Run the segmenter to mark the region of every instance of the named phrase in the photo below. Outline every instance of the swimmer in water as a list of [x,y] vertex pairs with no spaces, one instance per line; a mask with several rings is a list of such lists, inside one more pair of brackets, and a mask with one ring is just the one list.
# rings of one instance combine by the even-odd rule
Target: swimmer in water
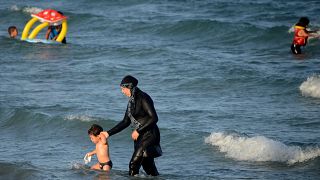
[[[48,40],[50,37],[50,40],[56,40],[61,31],[62,27],[62,25],[57,25],[59,26],[49,26],[46,33],[46,39]],[[66,44],[66,39],[65,37],[62,41],[62,43]]]
[[10,38],[16,38],[18,35],[18,28],[17,30],[16,26],[10,26],[8,29],[8,31]]
[[[62,25],[60,24],[61,25],[53,26],[49,26],[47,30],[45,38],[48,40],[50,37],[50,40],[56,40],[62,29]],[[64,37],[64,38],[61,42],[65,44],[66,44],[66,37]],[[57,12],[60,13],[62,15],[64,14],[60,11]]]
[[295,24],[294,29],[294,38],[291,46],[291,50],[293,54],[301,54],[301,47],[303,47],[307,45],[308,39],[310,37],[314,37],[319,38],[319,35],[315,33],[317,32],[315,31],[308,31],[307,28],[309,24],[310,20],[306,17],[301,17],[299,20],[299,22]]

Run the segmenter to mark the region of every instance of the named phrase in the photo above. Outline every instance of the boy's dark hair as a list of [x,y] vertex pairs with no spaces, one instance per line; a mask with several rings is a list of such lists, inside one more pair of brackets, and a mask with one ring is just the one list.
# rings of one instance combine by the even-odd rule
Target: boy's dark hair
[[309,25],[309,21],[310,22],[308,17],[301,17],[299,20],[299,21],[296,25],[304,27],[307,27]]
[[91,135],[98,136],[100,133],[101,132],[103,131],[103,128],[100,126],[96,124],[93,124],[88,131],[88,134]]
[[16,26],[10,26],[8,29],[8,32],[10,35],[13,30],[17,30]]

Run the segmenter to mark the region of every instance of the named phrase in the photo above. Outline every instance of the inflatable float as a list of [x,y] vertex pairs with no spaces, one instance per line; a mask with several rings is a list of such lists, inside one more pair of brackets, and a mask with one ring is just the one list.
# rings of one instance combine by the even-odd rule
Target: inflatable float
[[[62,41],[65,37],[67,33],[68,26],[67,25],[67,17],[55,10],[49,9],[47,9],[42,11],[37,14],[31,14],[32,18],[25,26],[21,37],[21,40],[31,40],[32,43],[32,41],[38,34],[42,29],[50,25],[51,26],[57,26],[61,24],[63,26],[62,27],[61,31],[56,39],[57,42],[62,42]],[[34,28],[30,34],[29,33],[31,27],[38,21],[42,22],[41,23],[41,24]]]

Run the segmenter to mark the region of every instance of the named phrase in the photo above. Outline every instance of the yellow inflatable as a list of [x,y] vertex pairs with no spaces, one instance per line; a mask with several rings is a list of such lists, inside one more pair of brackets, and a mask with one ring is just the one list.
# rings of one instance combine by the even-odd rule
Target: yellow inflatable
[[[21,40],[32,39],[34,39],[41,30],[46,27],[50,25],[56,26],[61,24],[63,26],[62,27],[61,31],[56,39],[57,42],[62,42],[62,41],[65,37],[67,33],[68,26],[67,25],[67,17],[63,15],[57,11],[51,9],[47,9],[42,11],[37,14],[32,14],[31,16],[33,17],[26,25],[23,31],[22,35]],[[38,20],[42,23],[35,28],[33,30],[29,36],[29,32],[31,28]]]

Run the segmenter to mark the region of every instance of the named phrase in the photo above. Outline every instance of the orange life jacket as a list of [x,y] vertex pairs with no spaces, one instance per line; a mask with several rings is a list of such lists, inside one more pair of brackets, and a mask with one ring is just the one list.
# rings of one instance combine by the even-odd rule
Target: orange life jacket
[[295,26],[294,29],[294,35],[293,44],[297,45],[304,46],[307,44],[308,37],[299,36],[299,32],[301,31],[305,31],[305,27],[299,26]]

